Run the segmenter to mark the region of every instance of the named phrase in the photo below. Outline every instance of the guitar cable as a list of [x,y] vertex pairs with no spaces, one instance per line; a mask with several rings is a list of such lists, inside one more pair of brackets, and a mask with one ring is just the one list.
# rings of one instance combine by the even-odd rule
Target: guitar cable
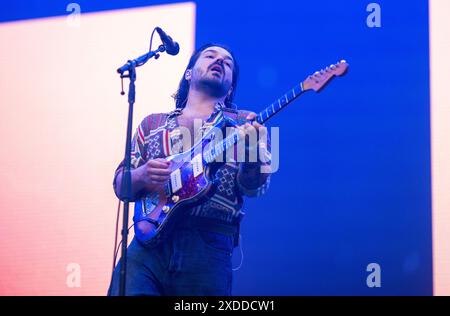
[[232,268],[232,271],[237,271],[242,267],[244,259],[244,256],[242,244],[242,236],[243,235],[239,234],[239,247],[241,259],[239,264],[236,268]]
[[[113,256],[113,260],[111,276],[111,283],[113,279],[113,275],[116,264],[118,252],[119,252],[121,244],[122,244],[122,240],[117,244],[118,233],[119,221],[121,205],[121,200],[118,200],[117,213],[116,221],[115,238]],[[129,231],[134,225],[134,223],[127,229],[128,233]]]
[[[117,245],[118,229],[119,223],[120,209],[121,203],[120,198],[118,201],[117,212],[115,230],[115,235],[114,244],[113,255],[112,272],[114,271],[116,260],[117,250],[115,250],[119,247]],[[112,280],[112,276],[111,274],[111,278]]]

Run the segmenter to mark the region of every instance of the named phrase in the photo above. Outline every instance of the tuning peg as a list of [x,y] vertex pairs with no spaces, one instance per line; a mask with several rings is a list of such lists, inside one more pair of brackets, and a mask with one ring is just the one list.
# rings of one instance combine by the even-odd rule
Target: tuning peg
[[332,64],[331,63],[330,67],[332,70],[336,68],[336,65]]
[[343,59],[339,62],[342,63],[346,63],[346,60]]

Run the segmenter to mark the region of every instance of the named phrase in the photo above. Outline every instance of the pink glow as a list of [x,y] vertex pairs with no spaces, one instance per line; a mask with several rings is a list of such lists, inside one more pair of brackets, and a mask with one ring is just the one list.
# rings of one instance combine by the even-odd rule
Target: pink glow
[[448,18],[448,12],[450,12],[450,1],[433,0],[429,1],[430,39],[431,83],[431,123],[432,163],[433,239],[433,253],[434,295],[450,295],[450,168],[450,91],[448,87],[448,82],[450,70],[450,62],[448,58],[450,54],[450,22]]
[[[134,127],[149,113],[167,111],[174,107],[170,96],[175,90],[194,46],[195,20],[195,5],[190,3],[81,15],[81,26],[70,26],[66,17],[0,24],[0,39],[2,43],[0,82],[2,89],[0,125],[1,143],[1,161],[0,218],[1,226],[0,295],[106,295],[111,271],[117,201],[112,189],[113,172],[123,155],[127,107],[126,97],[120,96],[120,81],[115,69],[131,57],[136,57],[148,50],[150,31],[156,26],[161,26],[180,43],[181,51],[177,57],[162,55],[158,62],[150,62],[138,71],[137,83],[137,102],[135,106]],[[67,287],[67,264],[74,262],[81,266],[81,287]],[[160,44],[157,35],[153,44]]]

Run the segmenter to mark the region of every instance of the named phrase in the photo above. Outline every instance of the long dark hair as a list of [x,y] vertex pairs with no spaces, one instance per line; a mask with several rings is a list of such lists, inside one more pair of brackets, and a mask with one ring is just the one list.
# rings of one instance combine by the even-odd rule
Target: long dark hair
[[227,46],[220,44],[213,43],[209,43],[200,47],[195,51],[191,57],[187,66],[184,72],[177,91],[173,96],[175,102],[176,108],[184,108],[186,104],[188,95],[189,87],[189,81],[185,79],[185,74],[187,69],[192,69],[199,57],[202,52],[206,49],[213,46],[220,47],[228,51],[231,55],[233,59],[234,63],[232,78],[232,91],[229,96],[226,97],[225,102],[225,106],[230,108],[234,108],[233,100],[235,95],[239,73],[239,67],[237,63],[236,59],[233,53]]

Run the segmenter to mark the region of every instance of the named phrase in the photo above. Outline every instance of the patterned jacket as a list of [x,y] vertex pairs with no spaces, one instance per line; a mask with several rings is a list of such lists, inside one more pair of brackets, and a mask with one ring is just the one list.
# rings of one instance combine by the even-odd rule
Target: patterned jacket
[[[198,216],[230,223],[239,223],[244,215],[242,210],[243,202],[243,196],[258,196],[264,194],[268,188],[270,181],[270,175],[258,173],[261,178],[262,185],[256,188],[247,188],[238,181],[237,175],[240,163],[235,161],[228,161],[219,167],[215,175],[217,179],[217,190],[211,198],[200,205],[191,207],[188,211],[191,216]],[[174,151],[175,146],[179,150],[182,140],[180,135],[177,131],[178,126],[177,116],[181,114],[181,109],[177,109],[169,113],[152,114],[146,117],[139,125],[132,141],[131,168],[137,168],[145,164],[148,160],[170,156]],[[238,124],[243,124],[249,112],[239,110],[236,115]],[[135,202],[135,221],[142,215],[138,213],[142,210],[141,201],[137,198]],[[221,103],[217,103],[214,111],[211,115],[208,121],[215,117],[219,112],[225,109]],[[267,155],[266,160],[263,164],[270,164],[270,140],[267,143]],[[123,166],[123,160],[116,170],[114,180],[114,187],[116,178]]]

